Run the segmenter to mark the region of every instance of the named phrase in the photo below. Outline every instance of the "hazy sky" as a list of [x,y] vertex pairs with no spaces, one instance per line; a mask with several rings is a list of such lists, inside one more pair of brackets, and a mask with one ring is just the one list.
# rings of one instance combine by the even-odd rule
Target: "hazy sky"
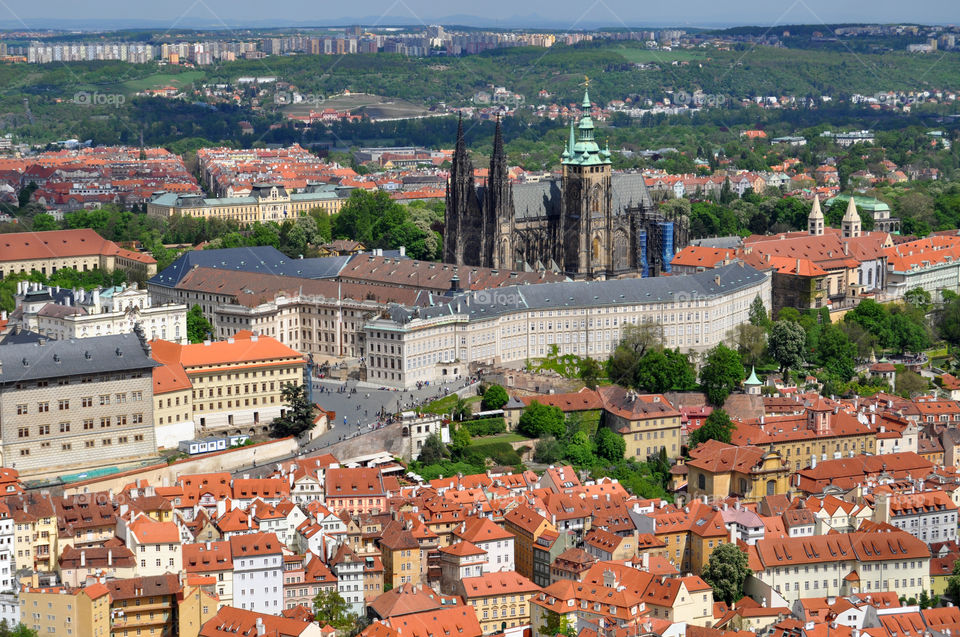
[[476,16],[491,24],[505,26],[536,23],[565,28],[603,24],[611,26],[662,25],[691,26],[725,24],[769,25],[850,22],[960,23],[960,2],[956,0],[741,0],[682,0],[673,2],[638,0],[477,0],[371,0],[351,2],[320,0],[0,0],[0,28],[22,28],[25,21],[30,26],[80,20],[85,26],[100,20],[114,27],[120,22],[149,23],[157,28],[171,28],[201,25],[233,25],[258,21],[321,24],[356,20],[366,25],[396,21],[429,23],[446,17]]

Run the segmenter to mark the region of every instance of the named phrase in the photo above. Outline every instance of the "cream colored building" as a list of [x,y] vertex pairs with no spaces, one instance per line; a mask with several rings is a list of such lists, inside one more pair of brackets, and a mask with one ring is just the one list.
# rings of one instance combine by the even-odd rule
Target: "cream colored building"
[[124,269],[145,277],[156,275],[156,261],[148,254],[124,249],[105,239],[91,229],[74,229],[49,231],[0,234],[0,278],[14,274],[36,272],[49,275],[61,269],[70,268],[82,272],[100,270],[111,272],[117,268]]
[[345,190],[333,185],[320,185],[308,188],[308,192],[290,194],[279,184],[257,184],[252,187],[250,197],[205,198],[198,195],[175,193],[160,193],[147,203],[147,216],[165,219],[177,215],[198,218],[214,218],[234,221],[242,226],[270,221],[279,222],[305,215],[310,210],[319,208],[330,214],[338,212],[346,199]]
[[470,364],[485,365],[521,364],[528,360],[545,357],[555,345],[560,355],[571,354],[603,359],[609,356],[621,339],[621,330],[629,324],[658,323],[663,327],[664,346],[699,355],[723,341],[734,326],[748,320],[750,303],[758,296],[770,307],[771,283],[768,275],[739,263],[688,276],[552,283],[474,291],[454,297],[448,302],[425,308],[396,308],[366,324],[366,355],[369,381],[395,387],[409,388],[421,381],[440,381],[467,375]]
[[41,344],[7,345],[0,349],[0,458],[4,466],[15,468],[23,478],[92,470],[98,467],[124,466],[155,457],[157,449],[153,421],[152,371],[156,364],[149,356],[149,347],[135,333],[74,340],[49,340]]
[[[171,373],[182,384],[184,376],[190,384],[189,402],[196,435],[200,437],[212,432],[259,434],[268,432],[272,420],[283,413],[284,403],[281,393],[286,384],[303,385],[305,361],[301,354],[271,337],[242,332],[225,340],[183,345],[160,340],[152,342],[154,358],[170,368]],[[162,395],[166,418],[181,418],[182,410],[177,409],[176,398],[183,398],[182,387],[168,395]],[[173,401],[169,407],[166,402],[169,398]]]
[[22,281],[18,283],[17,306],[21,309],[20,322],[23,327],[60,340],[129,333],[139,324],[150,341],[158,338],[186,344],[186,322],[187,306],[180,304],[154,305],[147,291],[136,286],[121,286],[89,291],[60,289]]
[[25,587],[19,594],[21,622],[39,635],[55,635],[59,637],[110,637],[110,596],[106,586],[98,583],[85,588],[67,588],[63,587],[47,588]]
[[925,543],[906,532],[856,532],[807,537],[762,539],[748,549],[752,574],[744,587],[748,595],[768,606],[789,606],[800,598],[857,595],[866,595],[881,591],[897,591],[898,595],[917,598],[922,591],[930,589],[930,551]]

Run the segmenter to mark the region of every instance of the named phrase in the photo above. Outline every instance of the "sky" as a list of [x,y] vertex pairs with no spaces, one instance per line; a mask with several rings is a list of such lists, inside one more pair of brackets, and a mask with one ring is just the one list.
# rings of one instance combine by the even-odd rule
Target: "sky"
[[0,0],[0,29],[49,26],[76,26],[80,28],[136,26],[155,28],[227,27],[245,25],[325,25],[357,22],[366,26],[396,23],[428,24],[439,22],[505,27],[518,26],[540,26],[560,29],[637,26],[660,26],[775,25],[851,22],[903,22],[941,24],[960,23],[960,2],[956,0],[731,0],[683,0],[676,2],[641,0],[489,0],[367,0],[361,3],[337,0],[185,0]]

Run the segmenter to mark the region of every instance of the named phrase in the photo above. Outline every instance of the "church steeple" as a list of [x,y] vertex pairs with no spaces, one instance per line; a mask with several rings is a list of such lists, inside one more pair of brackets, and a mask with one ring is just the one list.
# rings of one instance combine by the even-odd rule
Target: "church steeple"
[[[462,117],[462,113],[458,122],[457,138],[446,189],[446,209],[444,235],[444,259],[447,263],[480,265],[480,217],[479,203],[474,185],[474,169],[466,148]],[[475,240],[468,245],[463,238],[475,236]]]
[[841,223],[842,234],[843,238],[861,237],[861,219],[857,210],[854,196],[850,195],[846,211]]
[[494,138],[483,208],[484,219],[483,224],[483,253],[490,259],[489,265],[498,268],[515,268],[512,240],[514,213],[512,190],[510,182],[508,164],[503,142],[501,120],[497,117]]
[[[588,92],[588,87],[585,87],[581,116],[577,128],[578,132],[576,142],[574,139],[572,123],[569,147],[564,154],[562,163],[566,164],[587,165],[604,165],[610,163],[609,156],[602,152],[595,140],[594,133],[594,126],[591,115],[591,104]],[[584,83],[589,85],[589,79]]]
[[815,196],[811,211],[808,216],[808,234],[814,236],[820,236],[824,234],[824,216],[821,209],[818,195]]

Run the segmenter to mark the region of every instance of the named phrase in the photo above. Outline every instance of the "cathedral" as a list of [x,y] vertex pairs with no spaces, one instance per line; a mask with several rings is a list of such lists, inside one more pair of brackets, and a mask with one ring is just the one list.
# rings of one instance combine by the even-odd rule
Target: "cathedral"
[[561,155],[562,176],[531,183],[511,185],[499,119],[496,128],[488,176],[483,183],[475,183],[473,165],[466,150],[461,121],[447,187],[443,255],[445,263],[513,270],[549,270],[564,273],[575,279],[605,279],[628,276],[655,276],[669,271],[674,252],[687,244],[688,219],[664,218],[651,199],[641,173],[612,174],[609,148],[601,149],[595,138],[588,91],[584,91],[583,112],[576,129],[571,121],[569,139]]

